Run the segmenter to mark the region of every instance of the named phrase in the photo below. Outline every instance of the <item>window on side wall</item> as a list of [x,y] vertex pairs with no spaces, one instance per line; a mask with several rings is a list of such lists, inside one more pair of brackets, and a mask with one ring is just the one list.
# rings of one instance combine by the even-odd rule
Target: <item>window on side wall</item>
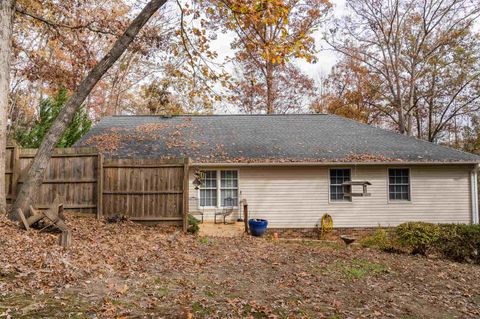
[[238,172],[234,170],[225,170],[221,172],[221,197],[220,195],[221,201],[221,206],[238,206]]
[[410,178],[409,173],[410,173],[408,168],[391,168],[388,170],[389,176],[389,201],[410,201]]
[[234,170],[209,170],[204,172],[202,182],[200,186],[200,206],[205,207],[215,207],[238,206],[238,171]]
[[210,171],[204,171],[203,179],[202,179],[200,187],[200,206],[205,207],[217,207],[217,171]]
[[351,181],[351,169],[330,169],[330,201],[351,201],[351,197],[344,196],[344,192],[345,188],[342,185],[344,182]]

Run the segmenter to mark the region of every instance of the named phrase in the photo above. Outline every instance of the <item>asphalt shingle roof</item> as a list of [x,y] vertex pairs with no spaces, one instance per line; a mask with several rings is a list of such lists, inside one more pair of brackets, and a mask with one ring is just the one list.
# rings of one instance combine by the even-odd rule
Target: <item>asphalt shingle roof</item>
[[333,115],[318,114],[292,115],[209,115],[164,117],[160,116],[114,116],[104,118],[89,131],[75,146],[97,146],[107,157],[122,158],[160,158],[189,156],[196,162],[365,162],[392,161],[423,162],[480,162],[479,156],[409,137]]

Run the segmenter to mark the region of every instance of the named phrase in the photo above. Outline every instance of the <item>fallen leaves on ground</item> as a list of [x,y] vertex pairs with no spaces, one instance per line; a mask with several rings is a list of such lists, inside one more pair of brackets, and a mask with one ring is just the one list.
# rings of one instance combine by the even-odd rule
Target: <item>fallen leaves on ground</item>
[[325,245],[315,242],[286,242],[246,237],[240,238],[211,238],[207,241],[181,234],[177,230],[158,226],[150,227],[128,222],[109,224],[90,218],[70,217],[68,223],[73,232],[73,245],[66,250],[56,245],[58,235],[21,230],[11,222],[0,216],[0,317],[21,317],[138,318],[167,317],[190,318],[332,318],[442,318],[446,317],[471,318],[480,317],[480,270],[479,266],[401,255],[389,254],[359,248],[347,249],[340,245]]

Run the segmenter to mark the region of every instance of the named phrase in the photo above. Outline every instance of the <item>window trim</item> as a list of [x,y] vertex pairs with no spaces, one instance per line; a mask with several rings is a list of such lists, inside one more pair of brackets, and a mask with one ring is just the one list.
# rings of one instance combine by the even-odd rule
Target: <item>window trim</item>
[[[202,206],[199,204],[201,208],[206,209],[218,209],[226,207],[222,205],[221,200],[221,192],[222,188],[221,183],[221,172],[224,171],[236,171],[237,173],[237,188],[236,186],[237,194],[237,206],[233,206],[234,210],[239,208],[240,196],[240,173],[238,169],[202,169],[200,170],[204,172],[209,171],[216,171],[216,175],[217,187],[216,186],[217,201],[216,206]],[[197,196],[199,200],[199,203],[201,203],[201,189],[200,187],[197,191]],[[228,189],[235,189],[233,188],[225,188]],[[212,189],[214,188],[210,188],[208,189]]]
[[[389,204],[407,204],[412,203],[412,179],[411,168],[409,167],[397,167],[393,166],[395,167],[387,167],[386,170],[386,178],[387,190],[386,188],[387,202]],[[390,175],[389,173],[390,169],[404,169],[408,170],[409,182],[408,188],[409,194],[409,198],[408,200],[402,199],[390,199]]]
[[331,197],[331,171],[333,170],[344,169],[348,169],[350,172],[350,180],[352,180],[352,168],[350,167],[331,167],[329,168],[328,169],[328,203],[331,204],[348,204],[353,203],[353,198],[352,200],[351,196],[349,200],[332,200]]

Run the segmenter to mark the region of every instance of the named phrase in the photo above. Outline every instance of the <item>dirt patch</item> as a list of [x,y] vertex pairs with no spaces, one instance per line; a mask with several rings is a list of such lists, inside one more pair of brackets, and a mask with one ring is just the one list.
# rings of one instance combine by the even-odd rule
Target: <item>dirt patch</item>
[[124,317],[129,318],[175,317],[180,318],[350,318],[367,317],[390,318],[470,318],[480,317],[480,268],[476,266],[409,256],[382,253],[372,250],[306,241],[275,241],[253,238],[225,238],[178,235],[162,227],[149,227],[130,223],[108,224],[89,218],[71,218],[68,223],[73,230],[73,246],[66,251],[55,245],[56,236],[21,231],[4,219],[0,219],[0,317],[27,318],[49,317],[102,318]]

